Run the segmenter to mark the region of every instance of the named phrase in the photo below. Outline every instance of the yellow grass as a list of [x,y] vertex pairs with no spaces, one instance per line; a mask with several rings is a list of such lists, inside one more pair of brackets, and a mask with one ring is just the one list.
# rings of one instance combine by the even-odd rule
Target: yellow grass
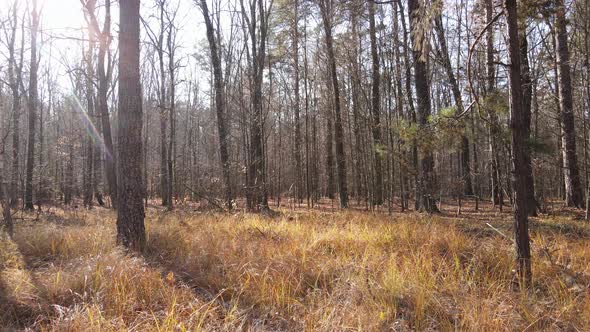
[[90,211],[66,211],[55,209],[38,220],[18,223],[13,242],[4,237],[0,241],[0,326],[41,330],[70,331],[88,330],[103,331],[294,330],[298,331],[451,330],[491,331],[590,330],[590,224],[564,216],[536,218],[532,223],[534,287],[528,291],[517,291],[513,273],[513,249],[510,240],[487,226],[486,221],[508,236],[512,235],[509,215],[486,214],[466,219],[408,214],[387,215],[356,212],[282,211],[279,217],[273,218],[241,213],[230,215],[186,211],[164,212],[149,208],[147,219],[148,247],[141,256],[126,253],[115,245],[115,214],[110,211],[97,208]]

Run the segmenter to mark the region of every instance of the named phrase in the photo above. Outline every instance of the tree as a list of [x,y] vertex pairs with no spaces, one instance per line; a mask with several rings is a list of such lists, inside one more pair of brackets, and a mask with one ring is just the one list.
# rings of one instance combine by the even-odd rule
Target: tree
[[142,250],[145,245],[145,235],[143,198],[145,194],[142,178],[142,100],[139,65],[140,51],[139,43],[140,39],[140,0],[120,0],[119,41],[119,78],[118,91],[119,95],[118,136],[119,156],[117,166],[119,177],[117,223],[117,242],[122,245],[133,250]]
[[266,52],[269,24],[269,18],[273,2],[267,5],[265,0],[250,0],[247,9],[244,3],[244,0],[240,0],[242,15],[246,25],[246,29],[249,36],[250,47],[251,81],[252,96],[251,101],[252,118],[250,120],[250,136],[249,155],[250,161],[248,167],[248,182],[247,186],[250,193],[247,197],[249,211],[264,211],[268,210],[268,197],[266,181],[266,164],[263,143],[263,135],[264,123],[262,97],[262,86],[264,69],[266,56]]
[[583,195],[577,160],[575,130],[573,108],[572,85],[571,78],[570,59],[564,0],[555,0],[556,12],[555,23],[556,37],[556,56],[558,64],[558,72],[559,100],[561,112],[560,117],[563,131],[562,140],[562,149],[566,199],[567,206],[576,207],[580,208],[584,206]]
[[214,79],[215,101],[217,124],[219,143],[219,150],[224,182],[226,206],[228,210],[232,210],[232,197],[230,171],[228,131],[225,98],[223,94],[225,90],[220,58],[219,53],[218,42],[215,38],[215,33],[207,5],[206,0],[200,0],[200,6],[205,22],[210,51],[211,61],[213,67]]
[[[19,169],[20,141],[21,98],[22,94],[21,89],[24,58],[23,54],[24,50],[24,34],[22,34],[20,47],[19,58],[17,58],[17,52],[15,46],[17,37],[18,23],[17,10],[18,12],[18,0],[15,0],[12,6],[12,10],[10,22],[10,37],[8,43],[8,54],[9,52],[8,67],[9,85],[12,92],[12,103],[11,107],[12,111],[12,168],[9,195],[9,204],[13,207],[17,205],[19,189]],[[24,31],[24,22],[21,23],[22,28]]]
[[294,89],[294,107],[293,105],[294,112],[295,130],[294,141],[295,165],[294,173],[295,177],[296,197],[299,203],[303,197],[302,171],[301,150],[301,132],[300,109],[300,81],[299,54],[299,0],[293,0],[293,7],[292,42],[293,61],[294,77],[293,81]]
[[335,56],[334,52],[332,32],[332,21],[334,13],[334,4],[333,0],[318,0],[323,24],[330,73],[334,97],[333,97],[335,116],[334,128],[335,134],[336,156],[337,173],[338,179],[340,199],[340,205],[343,209],[348,207],[348,193],[347,184],[346,159],[344,149],[344,142],[340,100],[340,94]]
[[31,21],[31,48],[29,80],[28,113],[28,131],[27,154],[26,170],[25,191],[25,208],[28,210],[34,210],[33,199],[33,175],[35,159],[35,139],[38,102],[38,90],[37,86],[38,82],[37,38],[39,25],[39,13],[37,9],[37,0],[32,0]]
[[[426,133],[429,129],[428,123],[431,112],[430,87],[426,61],[424,24],[423,19],[420,14],[420,4],[418,0],[408,0],[408,6],[410,21],[410,27],[412,39],[414,66],[414,81],[417,99],[417,110],[419,130],[424,137],[428,137]],[[433,193],[435,188],[434,159],[433,154],[430,147],[427,146],[422,149],[420,159],[420,170],[418,184],[418,195],[416,198],[419,210],[430,213],[438,211]]]
[[531,258],[528,229],[527,200],[527,156],[528,150],[526,146],[527,142],[527,130],[523,129],[526,124],[525,113],[522,106],[522,89],[520,59],[520,46],[519,42],[517,0],[505,0],[508,42],[508,50],[510,62],[509,67],[510,113],[510,118],[512,153],[512,185],[514,192],[514,224],[517,258],[518,274],[521,281],[526,288],[531,282]]
[[111,39],[110,31],[111,21],[111,0],[105,0],[105,10],[103,27],[101,31],[95,11],[96,0],[81,0],[84,7],[90,23],[91,29],[97,36],[99,46],[96,71],[98,78],[98,96],[97,101],[98,115],[101,119],[102,131],[102,135],[104,142],[104,147],[105,167],[108,191],[113,207],[116,208],[117,196],[117,179],[115,167],[116,163],[113,144],[109,111],[108,106],[108,93],[109,83],[111,76],[111,66],[110,62],[105,66],[105,59],[108,52]]
[[[523,97],[522,102],[524,118],[524,125],[525,135],[527,142],[531,141],[531,118],[532,96],[532,81],[528,57],[528,42],[526,30],[526,23],[524,26],[519,29],[519,45],[521,69],[521,76]],[[532,166],[530,143],[528,143],[524,147],[528,150],[525,155],[526,177],[527,210],[528,216],[537,216],[537,204],[535,196],[535,190]]]
[[[440,14],[435,17],[435,28],[440,48],[440,56],[450,84],[458,115],[464,113],[464,106],[462,97],[457,80],[454,73],[449,55],[442,20],[442,14]],[[470,157],[469,140],[465,134],[461,134],[460,141],[461,175],[461,179],[463,182],[463,193],[470,196],[473,195],[471,176]]]
[[376,33],[375,20],[375,0],[368,0],[370,33],[372,65],[372,122],[373,147],[375,163],[375,177],[374,181],[375,185],[373,199],[373,204],[380,205],[383,203],[383,192],[382,149],[380,111],[380,72],[379,57]]

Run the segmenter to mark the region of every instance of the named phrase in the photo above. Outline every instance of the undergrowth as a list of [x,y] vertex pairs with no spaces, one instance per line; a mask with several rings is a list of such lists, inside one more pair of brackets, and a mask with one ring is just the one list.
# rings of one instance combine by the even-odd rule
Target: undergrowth
[[57,209],[35,221],[18,223],[14,239],[0,238],[0,325],[8,328],[63,331],[93,330],[97,331],[292,330],[323,331],[346,330],[462,330],[485,331],[590,330],[590,267],[589,224],[566,217],[540,217],[531,223],[534,281],[530,290],[518,290],[515,280],[510,217],[491,215],[488,221],[493,228],[478,220],[407,214],[388,215],[357,212],[285,211],[273,218],[241,213],[231,215],[185,211],[164,212],[149,208],[146,220],[148,243],[143,254],[127,253],[115,245],[115,215],[111,211],[98,208],[88,211],[65,211]]

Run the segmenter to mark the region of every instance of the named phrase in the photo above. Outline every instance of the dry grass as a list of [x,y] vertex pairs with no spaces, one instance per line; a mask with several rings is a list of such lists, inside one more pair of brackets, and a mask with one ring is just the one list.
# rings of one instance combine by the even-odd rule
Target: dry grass
[[189,210],[166,213],[150,208],[147,219],[148,247],[141,257],[129,255],[114,244],[114,214],[108,210],[70,211],[55,209],[53,213],[42,215],[40,221],[17,224],[15,241],[0,239],[0,326],[62,331],[95,330],[178,331],[209,330],[307,330],[311,331],[376,330],[464,330],[485,331],[590,330],[590,225],[566,215],[538,218],[532,224],[534,287],[529,291],[516,291],[513,273],[513,249],[510,241],[485,225],[485,218],[504,234],[512,234],[508,215],[483,214],[476,218],[427,217],[415,214],[397,214],[393,216],[356,212],[283,211],[280,217],[271,218],[239,213],[233,215],[196,213]]

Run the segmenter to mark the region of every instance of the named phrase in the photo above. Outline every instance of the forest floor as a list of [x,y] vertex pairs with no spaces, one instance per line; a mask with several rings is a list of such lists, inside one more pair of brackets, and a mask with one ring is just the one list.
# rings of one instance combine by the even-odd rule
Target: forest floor
[[475,212],[471,201],[458,216],[455,207],[447,205],[443,214],[434,216],[396,212],[337,211],[327,203],[319,209],[289,208],[277,209],[276,216],[268,217],[238,212],[232,214],[200,211],[186,205],[168,213],[153,205],[146,212],[147,248],[141,255],[130,255],[115,245],[115,212],[97,207],[91,209],[54,207],[40,214],[16,212],[15,240],[0,239],[0,328],[66,331],[160,331],[183,330],[324,331],[367,330],[578,331],[590,331],[590,223],[583,220],[579,211],[556,209],[531,221],[534,285],[528,290],[519,290],[515,279],[510,208],[501,213],[482,203],[480,212]]

